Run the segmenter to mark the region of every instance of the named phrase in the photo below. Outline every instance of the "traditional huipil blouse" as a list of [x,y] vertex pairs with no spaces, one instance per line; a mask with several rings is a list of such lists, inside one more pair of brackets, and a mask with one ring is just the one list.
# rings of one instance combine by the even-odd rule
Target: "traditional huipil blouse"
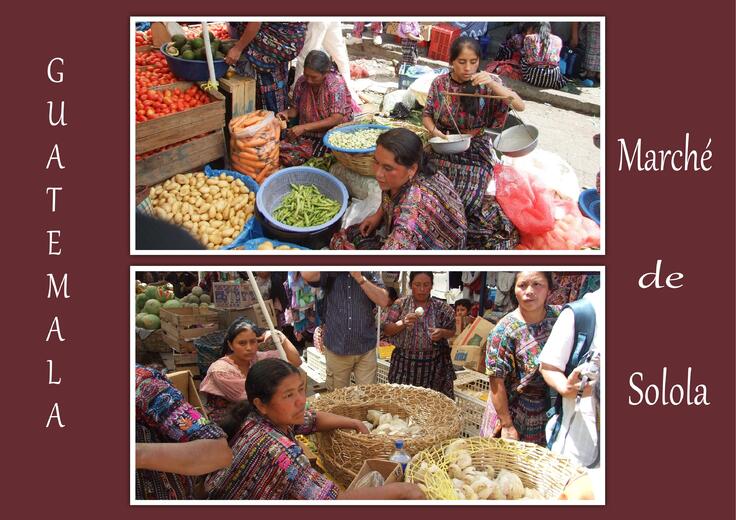
[[234,458],[231,466],[209,476],[207,480],[209,499],[248,500],[336,500],[338,493],[337,485],[312,468],[308,459],[296,441],[295,434],[309,435],[316,430],[316,412],[306,410],[304,424],[282,431],[257,412],[253,412],[247,417],[239,431],[229,442],[233,450]]

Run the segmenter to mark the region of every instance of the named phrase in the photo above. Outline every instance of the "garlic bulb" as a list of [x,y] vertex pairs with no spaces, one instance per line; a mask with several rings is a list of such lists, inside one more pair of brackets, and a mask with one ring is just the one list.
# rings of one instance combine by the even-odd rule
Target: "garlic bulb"
[[522,482],[516,474],[504,469],[500,470],[496,479],[496,482],[500,489],[507,499],[521,499],[524,495],[524,487]]
[[445,449],[445,455],[448,456],[456,451],[467,448],[467,441],[464,439],[457,439],[448,445]]
[[417,316],[421,318],[424,314],[425,310],[421,307],[419,307],[415,309],[415,313]]
[[534,488],[525,488],[524,493],[524,497],[522,498],[529,500],[545,500],[544,496],[541,492]]

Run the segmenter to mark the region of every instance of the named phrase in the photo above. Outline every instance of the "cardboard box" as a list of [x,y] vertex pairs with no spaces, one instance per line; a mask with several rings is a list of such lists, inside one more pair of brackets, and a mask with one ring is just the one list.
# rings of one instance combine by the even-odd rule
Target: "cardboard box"
[[257,299],[250,283],[240,283],[228,281],[229,282],[213,282],[213,301],[217,309],[232,309],[239,310],[246,309],[257,303]]
[[188,369],[183,371],[173,372],[166,374],[167,377],[174,387],[181,392],[185,400],[190,404],[205,417],[207,417],[206,411],[200,398],[191,373]]
[[372,471],[377,471],[383,476],[385,484],[395,482],[399,482],[403,481],[403,473],[400,464],[391,461],[378,459],[368,459],[363,464],[360,470],[347,489],[348,490],[354,489],[363,476]]
[[482,356],[481,352],[485,353],[485,348],[481,349],[481,346],[471,345],[455,345],[451,351],[451,355],[452,363],[458,365],[469,368],[473,370],[477,370]]
[[480,346],[485,342],[493,329],[495,325],[488,321],[480,317],[478,317],[458,335],[453,344],[459,346],[463,345]]

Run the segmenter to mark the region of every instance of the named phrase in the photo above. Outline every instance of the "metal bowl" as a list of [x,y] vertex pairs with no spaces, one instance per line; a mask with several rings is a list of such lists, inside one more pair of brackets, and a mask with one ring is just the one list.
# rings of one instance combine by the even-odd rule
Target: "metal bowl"
[[439,137],[434,137],[429,140],[429,142],[434,151],[439,154],[452,154],[461,153],[467,150],[470,146],[472,136],[463,134],[453,134],[447,136],[447,139]]
[[508,128],[501,132],[494,140],[494,148],[504,155],[511,157],[521,157],[529,154],[537,147],[539,131],[536,127],[522,124]]

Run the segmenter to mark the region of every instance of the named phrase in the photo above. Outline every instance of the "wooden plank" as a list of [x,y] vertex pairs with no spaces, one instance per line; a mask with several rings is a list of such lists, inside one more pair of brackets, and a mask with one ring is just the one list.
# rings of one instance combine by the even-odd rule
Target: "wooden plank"
[[196,171],[205,165],[222,157],[226,154],[225,140],[223,130],[219,130],[208,135],[163,151],[136,162],[136,184],[150,186],[162,182],[176,174]]
[[236,75],[230,78],[221,78],[219,81],[222,90],[230,95],[230,103],[228,113],[228,119],[249,113],[255,111],[255,101],[256,97],[255,88],[256,82],[254,78]]
[[[225,124],[225,103],[224,96],[216,91],[208,91],[207,93],[211,99],[210,103],[149,121],[137,123],[135,128],[136,134],[136,154],[144,153],[165,146],[174,144],[199,135],[223,128]],[[179,82],[171,84],[154,87],[155,91],[170,90],[176,88],[185,89],[194,84],[190,82]]]

